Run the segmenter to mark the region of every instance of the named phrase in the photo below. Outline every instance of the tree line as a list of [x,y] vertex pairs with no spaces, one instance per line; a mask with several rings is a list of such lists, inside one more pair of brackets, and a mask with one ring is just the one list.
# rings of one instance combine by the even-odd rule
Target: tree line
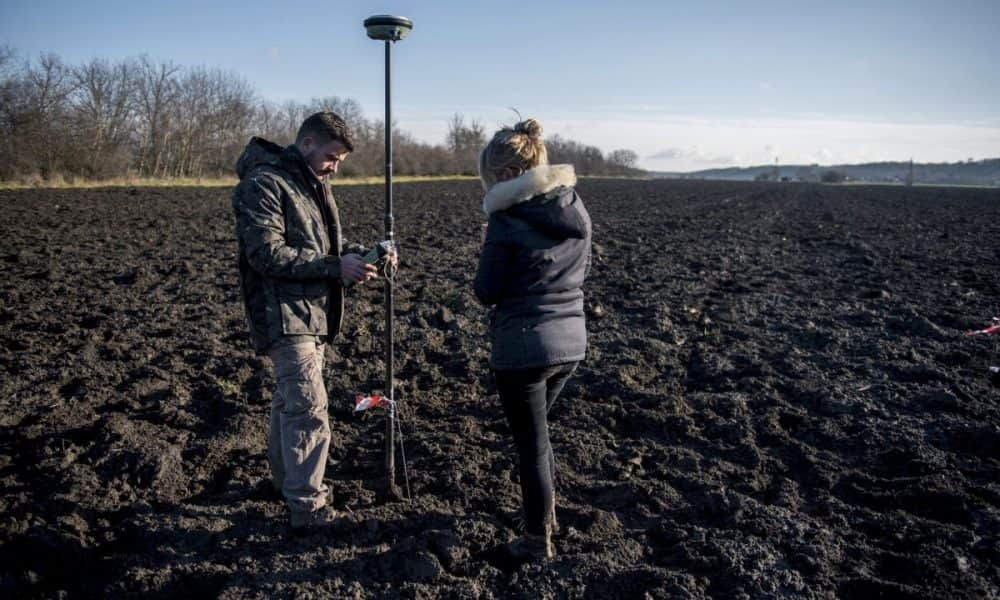
[[[154,60],[145,56],[114,62],[99,58],[71,66],[52,53],[32,59],[23,59],[11,47],[0,47],[0,180],[50,181],[61,178],[105,179],[114,177],[193,178],[231,176],[236,158],[252,135],[284,144],[291,143],[301,122],[310,114],[322,110],[334,111],[345,118],[355,135],[355,151],[340,171],[346,176],[373,176],[384,174],[384,120],[367,118],[355,99],[335,97],[277,103],[261,98],[247,80],[229,71],[206,67],[184,67],[167,60]],[[428,144],[393,128],[394,172],[403,175],[476,175],[478,152],[487,142],[487,132],[480,122],[453,115],[444,144]],[[555,136],[547,140],[551,162],[573,163],[581,175],[639,175],[636,153],[620,149],[606,154],[597,148]]]

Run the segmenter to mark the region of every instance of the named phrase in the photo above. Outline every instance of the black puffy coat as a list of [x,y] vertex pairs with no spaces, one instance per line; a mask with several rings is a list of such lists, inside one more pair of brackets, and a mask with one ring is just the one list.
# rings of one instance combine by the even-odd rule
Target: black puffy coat
[[492,346],[491,367],[497,370],[524,369],[582,360],[586,354],[587,338],[582,285],[589,270],[591,239],[591,221],[580,197],[572,187],[561,186],[491,214],[474,284],[475,295],[485,305],[494,305],[490,329]]

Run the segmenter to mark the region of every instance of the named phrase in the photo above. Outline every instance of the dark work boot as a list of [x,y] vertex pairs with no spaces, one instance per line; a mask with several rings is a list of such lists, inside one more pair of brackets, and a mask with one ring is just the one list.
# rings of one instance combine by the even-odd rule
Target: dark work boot
[[542,560],[554,558],[555,554],[551,539],[551,530],[548,528],[544,534],[537,534],[525,533],[508,544],[507,548],[512,557],[524,560]]
[[309,512],[291,511],[290,524],[293,532],[297,535],[307,535],[328,528],[332,525],[342,516],[332,508],[327,505],[315,511]]

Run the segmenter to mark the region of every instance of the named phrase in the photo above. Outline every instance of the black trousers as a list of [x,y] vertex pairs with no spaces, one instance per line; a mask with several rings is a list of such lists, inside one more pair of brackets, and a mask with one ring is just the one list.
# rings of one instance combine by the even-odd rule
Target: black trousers
[[578,364],[573,362],[548,367],[516,370],[494,371],[499,396],[518,452],[520,478],[527,533],[541,534],[552,517],[555,465],[549,438],[547,416],[551,407]]

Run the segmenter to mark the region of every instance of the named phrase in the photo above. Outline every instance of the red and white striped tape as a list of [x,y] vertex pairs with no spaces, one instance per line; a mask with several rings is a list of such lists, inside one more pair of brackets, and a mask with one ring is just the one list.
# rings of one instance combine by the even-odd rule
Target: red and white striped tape
[[990,334],[1000,331],[1000,317],[994,317],[993,319],[994,325],[991,326],[984,329],[966,332],[965,334],[966,337],[977,335]]
[[361,412],[373,408],[390,406],[392,402],[390,399],[379,395],[372,395],[366,396],[358,395],[355,399],[355,407],[354,412]]

